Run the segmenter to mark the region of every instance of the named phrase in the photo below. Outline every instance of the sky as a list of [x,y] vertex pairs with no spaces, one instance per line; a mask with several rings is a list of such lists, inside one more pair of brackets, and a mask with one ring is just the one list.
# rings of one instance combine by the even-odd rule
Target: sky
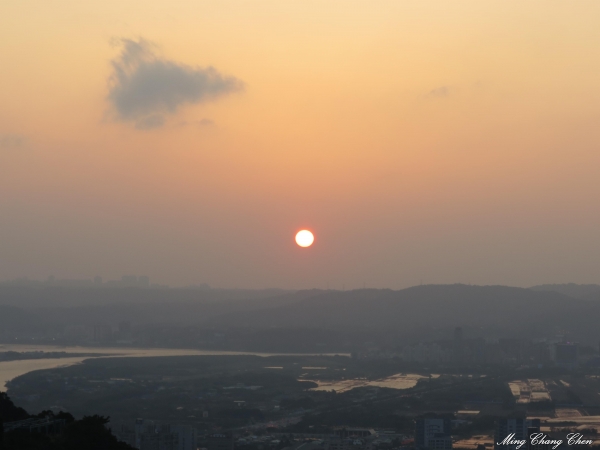
[[[464,0],[383,0],[376,2],[349,0],[219,0],[107,0],[99,2],[28,0],[0,1],[0,278],[120,278],[123,274],[146,275],[154,282],[180,286],[201,283],[223,288],[401,288],[423,283],[460,283],[528,286],[544,283],[600,283],[600,29],[597,25],[600,3],[595,0],[527,2]],[[294,234],[304,227],[313,231],[316,242],[306,250],[294,244]]]

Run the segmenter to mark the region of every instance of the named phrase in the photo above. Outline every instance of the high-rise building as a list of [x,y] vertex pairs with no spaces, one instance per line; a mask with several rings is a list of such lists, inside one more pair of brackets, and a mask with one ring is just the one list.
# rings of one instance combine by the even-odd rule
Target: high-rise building
[[576,367],[578,362],[578,345],[574,343],[556,343],[554,349],[554,359],[557,366],[571,369]]
[[169,431],[176,436],[177,445],[176,450],[197,450],[197,437],[196,430],[194,427],[187,425],[169,425]]
[[142,435],[144,431],[144,419],[140,418],[138,418],[135,422],[134,431],[135,439],[135,443],[134,447],[138,449],[142,448],[141,447],[141,443]]
[[456,327],[454,331],[454,339],[455,341],[459,341],[462,340],[463,336],[463,332],[462,327]]
[[157,424],[152,421],[146,421],[143,419],[137,419],[135,423],[134,432],[134,439],[129,439],[133,446],[140,450],[197,450],[197,437],[196,430],[192,426],[184,425]]
[[118,327],[119,333],[123,334],[130,333],[131,331],[131,322],[129,321],[121,321],[120,323],[119,321]]
[[137,276],[129,275],[123,275],[121,278],[121,287],[137,287],[138,285],[138,280]]
[[111,431],[116,438],[120,441],[125,443],[135,448],[136,448],[136,438],[135,429],[128,424],[124,423],[120,423],[116,424],[111,423],[110,425]]
[[456,327],[454,331],[453,348],[453,358],[456,364],[459,365],[463,363],[464,357],[463,331],[461,327]]
[[451,423],[450,419],[444,418],[416,418],[415,443],[415,447],[418,449],[443,450],[448,450],[452,449],[451,427]]
[[[497,422],[494,444],[495,450],[516,450],[519,445],[515,441],[525,441],[529,444],[529,438],[530,434],[540,430],[540,419],[512,418],[505,418],[507,419],[502,419]],[[528,445],[521,445],[519,450],[526,450]]]
[[109,341],[112,337],[112,327],[108,325],[100,324],[96,324],[98,325],[94,325],[94,333],[93,337],[94,341],[98,342]]
[[223,433],[218,433],[206,436],[206,446],[207,450],[233,450],[234,444],[232,435]]

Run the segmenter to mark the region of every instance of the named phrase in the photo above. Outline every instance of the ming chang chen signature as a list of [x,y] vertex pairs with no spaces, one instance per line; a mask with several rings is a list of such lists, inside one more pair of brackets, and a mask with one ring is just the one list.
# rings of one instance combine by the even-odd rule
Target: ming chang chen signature
[[[579,433],[571,433],[566,435],[566,440],[560,439],[552,439],[543,433],[534,433],[529,436],[529,441],[531,445],[548,445],[554,450],[566,442],[569,446],[580,445],[593,445],[595,441],[588,439],[583,439],[583,435]],[[515,432],[506,437],[503,441],[497,443],[498,446],[506,445],[507,446],[515,446],[516,449],[519,449],[526,445],[528,441],[525,439],[521,440],[519,439],[515,439]]]

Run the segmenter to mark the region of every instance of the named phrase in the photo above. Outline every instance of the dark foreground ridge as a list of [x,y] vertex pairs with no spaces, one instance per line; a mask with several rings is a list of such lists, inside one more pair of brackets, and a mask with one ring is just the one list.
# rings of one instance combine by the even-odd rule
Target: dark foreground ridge
[[75,420],[71,414],[63,412],[55,413],[48,411],[44,411],[37,415],[30,415],[23,409],[14,405],[6,393],[0,393],[0,450],[134,450],[131,446],[118,441],[106,427],[109,419],[98,415],[86,416],[79,420]]

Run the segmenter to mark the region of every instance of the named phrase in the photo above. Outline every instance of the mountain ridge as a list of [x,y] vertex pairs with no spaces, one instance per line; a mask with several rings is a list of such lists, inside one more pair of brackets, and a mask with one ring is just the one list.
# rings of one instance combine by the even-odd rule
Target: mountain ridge
[[562,325],[572,326],[576,321],[590,327],[591,316],[599,317],[600,306],[553,291],[537,291],[524,288],[501,286],[476,286],[456,284],[452,285],[432,285],[416,286],[398,291],[369,289],[350,291],[320,291],[312,296],[290,304],[273,308],[237,313],[228,313],[212,319],[213,325],[236,327],[249,326],[260,328],[264,327],[367,328],[387,328],[402,327],[410,329],[426,326],[434,327],[471,325],[503,327],[509,330],[526,326],[534,328],[558,328]]

